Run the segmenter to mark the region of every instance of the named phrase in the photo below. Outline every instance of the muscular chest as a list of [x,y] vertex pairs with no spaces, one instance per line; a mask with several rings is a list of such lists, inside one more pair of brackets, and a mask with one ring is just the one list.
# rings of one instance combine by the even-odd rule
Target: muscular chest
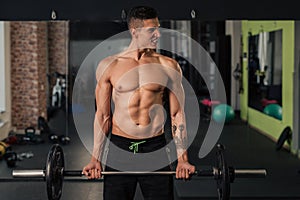
[[168,80],[168,76],[166,72],[165,71],[163,66],[159,64],[152,63],[150,64],[143,64],[136,66],[127,67],[122,69],[115,73],[113,79],[112,77],[113,82],[113,86],[116,91],[121,92],[126,92],[135,91],[138,89],[144,89],[150,91],[156,92],[161,91],[164,89],[167,84]]

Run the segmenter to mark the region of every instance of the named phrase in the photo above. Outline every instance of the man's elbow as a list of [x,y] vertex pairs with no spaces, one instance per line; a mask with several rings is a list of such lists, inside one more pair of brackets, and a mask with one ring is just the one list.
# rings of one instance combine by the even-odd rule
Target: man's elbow
[[171,116],[171,120],[174,122],[178,123],[182,123],[183,121],[183,117],[182,113],[178,113],[180,112],[176,113],[172,115]]
[[104,123],[106,122],[110,122],[111,118],[111,117],[110,113],[97,112],[96,115],[97,121]]

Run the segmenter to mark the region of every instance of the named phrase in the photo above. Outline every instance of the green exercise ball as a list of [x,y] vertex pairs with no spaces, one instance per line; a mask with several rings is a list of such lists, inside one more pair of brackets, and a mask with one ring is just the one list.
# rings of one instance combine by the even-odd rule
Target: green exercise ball
[[264,113],[277,119],[282,120],[282,107],[280,105],[276,104],[270,104],[266,106],[263,111]]
[[217,122],[224,122],[226,123],[234,119],[235,115],[235,113],[232,107],[226,104],[219,104],[213,109],[212,118]]

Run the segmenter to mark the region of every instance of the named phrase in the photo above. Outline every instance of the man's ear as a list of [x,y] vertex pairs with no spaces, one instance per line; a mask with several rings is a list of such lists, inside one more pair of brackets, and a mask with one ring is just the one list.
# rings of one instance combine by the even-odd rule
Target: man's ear
[[137,29],[135,28],[131,28],[130,30],[132,37],[138,38],[137,37]]

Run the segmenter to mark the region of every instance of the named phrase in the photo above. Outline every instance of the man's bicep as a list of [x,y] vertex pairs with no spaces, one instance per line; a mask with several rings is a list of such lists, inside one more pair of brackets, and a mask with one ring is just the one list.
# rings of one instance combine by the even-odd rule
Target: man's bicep
[[182,106],[184,105],[185,97],[184,91],[182,83],[182,72],[179,65],[176,63],[175,62],[173,68],[167,69],[171,71],[169,71],[170,78],[168,84],[169,94],[170,108],[172,113],[172,111],[175,112],[179,110],[179,109],[183,109]]
[[171,91],[169,93],[169,101],[170,113],[171,117],[173,117],[178,113],[180,108],[180,104],[175,94]]
[[174,80],[169,90],[169,97],[170,109],[171,115],[177,114],[176,113],[184,110],[185,98],[185,96],[182,84],[181,83],[179,80]]
[[109,115],[110,113],[110,105],[112,89],[112,86],[108,80],[99,80],[99,81],[96,86],[95,92],[97,111],[99,113],[101,113],[105,115]]

